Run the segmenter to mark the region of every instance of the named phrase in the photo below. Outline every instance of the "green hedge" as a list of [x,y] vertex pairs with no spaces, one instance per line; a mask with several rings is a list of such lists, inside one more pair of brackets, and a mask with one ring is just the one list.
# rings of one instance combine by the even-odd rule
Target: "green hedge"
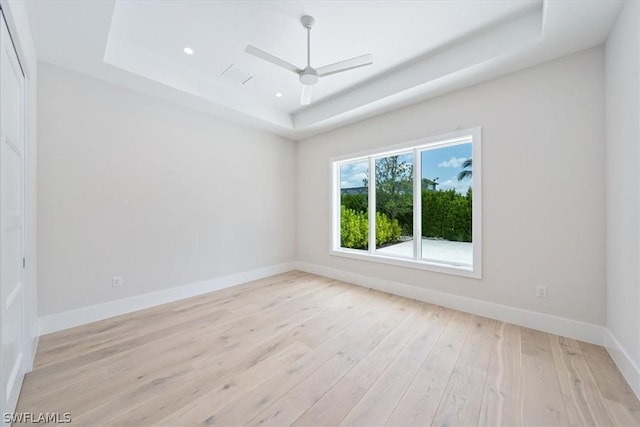
[[348,209],[343,204],[341,207],[341,247],[357,249],[366,249],[368,245],[368,219],[366,213],[362,212],[358,212],[352,209]]
[[353,210],[357,212],[367,212],[368,208],[368,194],[341,194],[341,205],[349,209]]
[[[465,195],[460,194],[453,190],[422,191],[422,235],[426,237],[444,239],[452,241],[472,242],[472,192],[470,188]],[[367,247],[368,229],[366,210],[368,210],[368,197],[365,193],[354,195],[342,195],[341,199],[342,207],[350,212],[342,214],[342,247],[363,249]],[[399,214],[393,219],[391,212],[385,211],[385,205],[380,205],[377,220],[377,245],[395,242],[401,234],[412,235],[412,212]]]
[[472,191],[470,188],[466,195],[459,194],[454,189],[445,191],[430,191],[426,190],[422,192],[422,235],[428,237],[445,239],[451,241],[472,242]]
[[393,220],[384,214],[377,212],[376,215],[376,245],[379,246],[389,243],[396,243],[401,235],[402,229],[397,219],[393,219]]
[[[368,216],[366,212],[352,210],[342,205],[341,208],[341,247],[356,249],[368,249]],[[390,243],[395,243],[401,235],[401,227],[398,221],[390,219],[388,216],[378,212],[376,215],[376,245],[378,246]]]

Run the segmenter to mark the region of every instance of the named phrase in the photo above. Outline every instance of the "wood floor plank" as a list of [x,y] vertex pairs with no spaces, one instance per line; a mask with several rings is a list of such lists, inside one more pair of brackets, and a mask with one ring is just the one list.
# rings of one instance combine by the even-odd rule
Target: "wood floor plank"
[[520,328],[514,325],[500,322],[496,327],[488,372],[484,390],[483,401],[478,425],[490,427],[503,425],[516,427],[522,425],[522,407],[521,354]]
[[422,318],[414,322],[414,328],[418,331],[390,364],[353,408],[340,423],[340,425],[369,425],[377,423],[384,423],[389,417],[411,382],[417,371],[431,351],[442,331],[440,324],[433,322],[427,322],[428,316]]
[[605,402],[609,411],[614,422],[612,425],[628,427],[635,427],[640,426],[640,411],[629,408],[628,406],[623,404],[605,399]]
[[483,393],[493,341],[495,337],[494,330],[497,324],[495,320],[479,317],[475,317],[466,341],[461,351],[440,404],[432,422],[431,426],[465,426],[477,423],[481,409]]
[[[118,372],[118,365],[124,370],[131,364],[131,358],[135,359],[136,349],[144,345],[148,351],[163,355],[180,350],[188,339],[199,341],[199,337],[205,334],[214,335],[219,332],[218,338],[226,340],[226,344],[230,346],[230,340],[235,336],[236,341],[246,340],[251,333],[261,333],[262,329],[255,320],[256,312],[251,312],[237,315],[230,318],[222,318],[229,310],[225,309],[224,313],[214,310],[210,313],[204,313],[185,324],[178,324],[163,330],[153,332],[112,346],[79,356],[64,362],[47,366],[37,370],[25,378],[26,383],[35,383],[31,393],[32,397],[44,392],[52,394],[64,385],[68,385],[76,381],[86,381],[93,377],[96,381],[100,381],[105,369],[109,369],[109,373]],[[277,305],[267,310],[259,311],[261,319],[267,324],[290,318],[292,314],[300,312],[300,317],[295,320],[303,319],[313,315],[313,307],[327,307],[335,303],[336,296],[349,291],[350,287],[340,286],[317,286],[315,292],[310,295],[305,294],[288,301],[288,309],[285,314]],[[245,324],[246,335],[239,333],[238,328]],[[282,329],[284,325],[278,324],[274,327]],[[212,342],[204,342],[203,345],[209,346]],[[191,351],[198,350],[194,346]]]
[[[101,326],[102,321],[72,329],[81,330],[85,329],[87,336],[80,342],[66,340],[60,345],[50,344],[39,349],[36,362],[37,367],[49,366],[67,358],[75,358],[80,355],[118,344],[128,340],[138,338],[142,335],[148,335],[156,331],[161,331],[169,325],[175,324],[175,318],[179,316],[184,321],[200,316],[204,313],[213,315],[217,312],[231,313],[227,306],[237,298],[242,298],[248,304],[262,300],[273,301],[271,297],[288,291],[288,287],[280,286],[286,278],[279,281],[272,280],[264,286],[261,282],[255,293],[249,293],[237,292],[216,298],[206,295],[202,298],[196,297],[166,305],[161,309],[157,307],[139,311],[138,316],[132,318],[132,314],[123,315],[109,320],[109,327],[105,328]],[[306,289],[306,281],[301,288]],[[55,337],[59,334],[50,334]]]
[[578,343],[574,340],[554,335],[549,335],[553,356],[556,364],[558,377],[566,404],[569,421],[572,426],[595,425],[613,425],[606,403],[600,392]]
[[556,368],[547,334],[527,328],[521,328],[521,344],[522,352],[521,359],[523,375],[523,424],[538,426],[569,426],[569,421],[561,387],[560,386]]
[[[389,349],[390,342],[400,347],[400,351],[416,333],[420,332],[422,328],[412,328],[424,323],[433,313],[429,306],[425,306],[408,317],[367,354],[358,359],[358,354],[354,357],[340,353],[335,365],[328,363],[316,371],[279,399],[272,405],[249,422],[249,425],[290,425],[320,399],[349,373],[351,373],[354,366],[364,364],[371,367],[364,359],[370,359],[385,360],[377,351],[380,347],[393,354],[395,349]],[[330,411],[332,415],[336,415],[339,411],[336,405],[347,402],[334,401]],[[434,328],[434,324],[429,324]],[[322,421],[327,423],[326,419]]]
[[[376,302],[365,292],[359,294],[363,305],[357,308],[349,305],[349,299],[341,299],[345,294],[339,295],[331,306],[331,310],[324,310],[308,320],[299,317],[299,325],[288,330],[280,330],[276,335],[266,336],[263,340],[235,350],[240,350],[237,363],[232,362],[237,356],[226,357],[227,363],[216,362],[213,366],[221,366],[225,371],[198,372],[198,380],[186,382],[170,390],[156,390],[152,398],[132,410],[128,411],[118,419],[124,425],[149,425],[169,417],[166,423],[170,425],[182,425],[185,421],[181,419],[181,414],[186,412],[192,417],[196,417],[198,410],[204,408],[206,412],[201,418],[208,417],[207,413],[215,409],[211,402],[221,402],[220,410],[234,396],[236,398],[254,388],[267,379],[264,374],[261,381],[256,380],[250,383],[243,382],[242,375],[238,378],[234,377],[233,371],[244,373],[267,355],[279,348],[297,343],[302,331],[318,328],[324,324],[347,319],[346,315],[356,317],[369,306],[368,302]],[[338,316],[334,313],[344,305],[345,314]],[[339,333],[340,329],[334,329],[333,334]],[[208,388],[202,385],[208,383]],[[333,336],[328,333],[327,338]]]
[[[184,378],[180,381],[174,382],[165,381],[153,383],[148,386],[120,396],[77,417],[74,421],[84,425],[94,425],[101,424],[142,426],[147,425],[170,414],[174,410],[190,402],[215,384],[221,392],[230,388],[232,383],[238,388],[259,381],[264,372],[283,369],[309,353],[312,349],[296,342],[285,347],[281,350],[264,358],[256,359],[251,352],[234,367],[221,366],[214,364],[211,368],[199,370],[196,377]],[[150,411],[149,405],[143,404],[154,400],[170,392],[173,399],[162,400],[162,405],[155,405],[155,411]],[[187,382],[191,385],[191,394],[175,393],[176,389]]]
[[[219,302],[247,295],[256,295],[281,284],[292,283],[301,284],[311,280],[322,280],[317,276],[299,272],[289,272],[233,287],[155,307],[130,313],[100,321],[41,336],[39,340],[38,350],[42,352],[36,356],[40,357],[52,349],[69,343],[78,344],[77,340],[80,336],[83,342],[90,337],[96,337],[103,339],[112,335],[120,335],[149,321],[162,317],[171,317],[177,312],[191,311],[195,308],[202,306],[210,307]],[[324,281],[331,281],[325,277]]]
[[471,425],[494,426],[603,425],[640,426],[640,404],[604,348],[395,296],[308,273],[292,272],[41,337],[35,369],[26,376],[17,410],[25,413],[70,412],[74,426],[124,426],[261,425],[332,426],[340,423],[358,425]]
[[430,425],[450,378],[462,347],[471,328],[473,316],[462,312],[455,312],[436,342],[432,350],[418,370],[411,383],[398,403],[387,421],[387,425],[418,426]]
[[207,425],[213,423],[217,425],[245,424],[325,363],[340,352],[351,357],[357,357],[357,353],[364,353],[378,343],[405,318],[410,314],[405,302],[400,302],[391,296],[390,300],[396,301],[396,305],[373,311],[351,323],[347,329],[317,348],[307,357],[302,358],[289,368],[283,372],[276,373],[255,389],[216,413],[212,413],[206,418],[187,423],[194,425]]
[[[196,397],[199,390],[194,390],[191,385],[176,389],[173,393],[166,394],[145,405],[144,411],[153,414],[151,419],[153,423],[158,422],[165,425],[180,425],[191,424],[198,420],[208,419],[215,412],[223,409],[231,401],[240,397],[238,393],[245,394],[258,386],[263,382],[272,378],[266,374],[261,381],[257,381],[250,387],[233,380],[228,382],[222,392],[214,386],[211,392]],[[273,345],[280,340],[284,343],[299,339],[306,331],[319,329],[328,331],[324,338],[329,342],[333,337],[346,328],[354,321],[374,310],[379,310],[385,307],[387,297],[382,300],[378,294],[369,290],[353,288],[353,292],[340,295],[339,299],[335,299],[331,309],[316,316],[306,322],[301,322],[299,326],[287,332],[284,331],[264,342],[269,345]],[[172,402],[175,398],[175,394],[192,396],[191,401],[182,408],[177,408]],[[165,405],[166,401],[174,410],[169,414],[163,414],[162,408],[158,408],[158,404]],[[354,293],[358,295],[360,304],[356,306],[352,305],[352,300],[348,295]],[[341,326],[336,328],[325,326],[334,323]],[[224,399],[220,399],[221,394],[227,397]]]
[[[412,323],[407,327],[399,328],[387,337],[367,355],[333,387],[299,417],[292,425],[298,426],[323,425],[337,425],[364,395],[378,379],[400,352],[420,330],[412,328]],[[437,306],[426,306],[421,320],[434,327],[434,334],[443,329],[453,312]]]
[[314,403],[329,389],[338,381],[358,362],[357,357],[346,351],[340,351],[328,361],[293,388],[282,397],[247,423],[246,426],[275,426],[290,425],[292,420],[294,420],[310,406]]
[[58,363],[67,359],[115,345],[132,338],[140,337],[142,333],[148,335],[157,331],[161,332],[175,324],[175,315],[180,312],[184,321],[207,314],[214,315],[221,313],[228,315],[233,313],[227,307],[234,299],[243,297],[243,304],[239,307],[235,307],[233,312],[234,316],[269,309],[299,295],[304,295],[317,289],[319,284],[328,286],[329,280],[322,281],[303,281],[295,290],[282,286],[277,286],[280,282],[274,281],[252,293],[233,294],[218,300],[206,298],[202,301],[195,300],[189,305],[182,304],[165,311],[150,309],[141,311],[139,317],[120,322],[109,330],[98,333],[93,332],[80,343],[74,342],[56,346],[51,345],[38,353],[37,366],[42,367]]
[[583,353],[596,383],[599,391],[607,402],[607,406],[612,417],[616,420],[634,420],[636,426],[640,425],[640,403],[605,348],[584,342],[578,342],[579,346]]
[[[79,383],[72,379],[67,380],[65,388],[57,388],[31,399],[21,399],[18,406],[23,410],[27,411],[35,407],[45,407],[51,412],[59,411],[58,402],[66,401],[67,409],[79,415],[89,409],[99,396],[109,390],[113,393],[121,393],[155,380],[154,373],[162,373],[161,378],[166,378],[165,373],[176,365],[180,366],[174,375],[186,374],[188,370],[181,369],[179,362],[184,356],[183,348],[186,346],[191,349],[192,355],[189,361],[190,368],[195,369],[211,362],[206,355],[220,352],[219,357],[232,357],[228,350],[242,344],[253,333],[263,333],[268,336],[290,326],[290,314],[281,313],[276,310],[271,316],[266,328],[259,328],[251,317],[247,318],[223,328],[205,321],[201,326],[183,331],[180,337],[173,340],[163,340],[159,342],[160,346],[146,345],[146,349],[156,356],[132,371],[131,366],[136,364],[136,353],[130,353],[116,362],[112,361],[85,373]],[[339,293],[346,292],[346,287],[330,288],[320,288],[317,293],[309,297],[317,304],[323,298],[335,297]],[[290,302],[291,312],[300,312],[307,316],[311,316],[312,312],[303,309],[310,303],[304,298]],[[68,395],[75,395],[76,388],[85,388],[87,392],[71,400]],[[105,377],[111,378],[107,389],[103,383]],[[210,339],[201,339],[206,336]]]
[[107,375],[121,366],[125,369],[134,365],[137,357],[140,353],[140,348],[145,347],[156,354],[166,354],[171,351],[175,351],[187,343],[196,339],[203,331],[219,320],[219,316],[226,313],[220,312],[204,316],[182,323],[178,323],[166,331],[159,331],[133,339],[89,353],[68,359],[60,363],[39,368],[28,374],[25,378],[24,384],[29,387],[30,392],[28,398],[21,401],[20,405],[27,405],[29,401],[47,394],[55,396],[57,391],[87,380],[98,375]]
[[584,342],[579,342],[579,346],[583,353],[599,386],[600,391],[606,399],[626,405],[635,405],[637,401],[630,387],[616,366],[610,355],[608,353],[605,348]]

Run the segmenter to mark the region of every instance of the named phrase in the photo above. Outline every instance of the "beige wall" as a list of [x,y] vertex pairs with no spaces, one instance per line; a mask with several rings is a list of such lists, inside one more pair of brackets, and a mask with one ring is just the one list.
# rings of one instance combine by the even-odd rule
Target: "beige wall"
[[[595,48],[432,100],[351,125],[301,142],[298,147],[297,159],[298,259],[304,262],[467,297],[601,325],[605,323],[605,273],[604,92],[603,48]],[[483,279],[479,280],[330,256],[329,158],[475,126],[482,126],[483,164]],[[535,298],[535,285],[547,285],[548,299]]]
[[[607,203],[607,327],[636,364],[640,366],[640,178],[640,107],[639,103],[640,93],[640,2],[627,2],[619,15],[606,46],[606,125],[607,147],[606,155]],[[640,378],[634,379],[627,375],[635,389],[640,392]],[[615,353],[616,360],[621,360]]]
[[[224,122],[209,116],[41,62],[39,78],[39,193],[38,206],[40,263],[39,312],[40,316],[156,291],[295,260],[294,179],[295,147],[293,141]],[[111,276],[123,276],[122,288],[111,287]]]

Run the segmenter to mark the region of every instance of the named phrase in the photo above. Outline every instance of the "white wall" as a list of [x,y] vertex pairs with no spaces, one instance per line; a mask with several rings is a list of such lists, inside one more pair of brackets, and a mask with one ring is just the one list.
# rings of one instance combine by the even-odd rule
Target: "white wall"
[[627,2],[621,12],[606,44],[606,133],[607,233],[607,327],[620,345],[608,344],[610,352],[633,387],[640,394],[640,306],[640,128],[640,101],[640,2]]
[[31,347],[25,350],[35,355],[37,343],[37,293],[38,289],[37,266],[38,259],[37,240],[37,112],[38,70],[37,55],[31,34],[25,3],[21,1],[14,1],[0,0],[0,4],[5,15],[10,32],[25,74],[26,104],[25,124],[26,128],[25,149],[26,154],[25,159],[25,214],[26,218],[25,237],[25,255],[28,261],[25,278],[25,295],[26,301],[25,308],[29,332],[27,339]]
[[[291,261],[295,255],[294,199],[295,147],[293,142],[276,136],[223,122],[209,115],[201,113],[41,62],[39,77],[39,192],[38,209],[40,264],[39,315],[43,316]],[[111,276],[123,276],[122,288],[111,287]]]
[[[412,286],[600,325],[605,323],[605,268],[604,95],[603,48],[595,48],[435,99],[342,128],[301,142],[297,153],[298,258],[303,262]],[[481,280],[330,256],[329,158],[475,126],[482,126],[483,162],[483,276]],[[535,298],[535,285],[548,286],[548,299]]]

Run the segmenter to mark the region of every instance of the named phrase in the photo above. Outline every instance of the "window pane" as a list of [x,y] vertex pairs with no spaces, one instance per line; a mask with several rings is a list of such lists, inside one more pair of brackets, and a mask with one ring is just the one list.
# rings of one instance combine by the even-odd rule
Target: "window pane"
[[341,204],[340,219],[340,246],[343,248],[358,249],[368,250],[368,237],[369,233],[368,218],[368,182],[369,164],[367,160],[350,163],[340,165],[340,200]]
[[386,157],[377,159],[375,163],[376,189],[376,248],[379,253],[384,255],[413,258],[413,153],[404,154]]
[[470,267],[473,263],[472,230],[472,175],[473,167],[471,142],[421,151],[422,209],[422,258],[427,261],[431,261],[453,265]]

